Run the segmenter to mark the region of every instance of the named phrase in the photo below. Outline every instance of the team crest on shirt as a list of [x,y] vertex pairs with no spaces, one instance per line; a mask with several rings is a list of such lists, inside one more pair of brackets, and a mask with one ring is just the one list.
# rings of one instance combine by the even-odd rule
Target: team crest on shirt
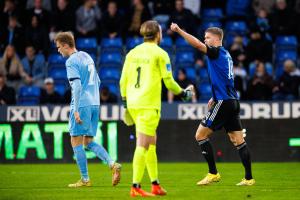
[[167,71],[171,71],[171,64],[166,64]]

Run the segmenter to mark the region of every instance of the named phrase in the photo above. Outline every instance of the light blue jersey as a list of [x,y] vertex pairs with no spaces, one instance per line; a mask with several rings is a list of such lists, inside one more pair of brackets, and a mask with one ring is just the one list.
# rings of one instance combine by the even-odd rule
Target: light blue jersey
[[72,98],[70,106],[72,111],[74,108],[74,87],[72,87],[72,81],[77,80],[75,79],[80,79],[81,85],[81,90],[78,101],[78,108],[82,107],[94,105],[100,105],[99,92],[100,80],[97,73],[93,59],[85,52],[79,51],[74,53],[68,58],[66,62],[66,66],[67,76],[69,81],[72,88]]
[[[97,127],[99,119],[99,104],[100,106],[99,92],[100,80],[97,73],[94,62],[90,56],[84,52],[81,51],[73,53],[67,60],[66,63],[67,75],[72,91],[72,98],[70,106],[69,131],[71,136],[78,136],[82,135],[91,136],[95,136],[97,131]],[[78,112],[82,122],[81,124],[76,123],[74,112]]]

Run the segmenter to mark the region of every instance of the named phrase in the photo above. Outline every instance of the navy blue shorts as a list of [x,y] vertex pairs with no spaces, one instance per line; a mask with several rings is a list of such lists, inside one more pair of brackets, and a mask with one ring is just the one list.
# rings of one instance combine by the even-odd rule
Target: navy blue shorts
[[229,100],[220,100],[216,101],[210,109],[205,117],[201,120],[201,124],[204,126],[209,128],[213,130],[213,131],[221,129],[224,127],[227,133],[229,132],[236,131],[240,131],[242,130],[242,126],[240,118],[240,105],[238,100],[231,99]]

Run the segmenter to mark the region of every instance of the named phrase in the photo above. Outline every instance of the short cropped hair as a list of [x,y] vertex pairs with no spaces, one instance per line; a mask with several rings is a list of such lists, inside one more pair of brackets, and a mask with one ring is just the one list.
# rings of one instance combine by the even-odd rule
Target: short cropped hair
[[149,20],[145,22],[141,25],[140,32],[140,33],[143,37],[145,42],[146,41],[151,41],[155,40],[155,39],[157,35],[160,31],[160,26],[158,22],[153,20]]
[[207,28],[205,32],[206,33],[211,33],[218,36],[220,40],[223,40],[223,36],[224,34],[222,29],[217,27],[209,27],[211,28]]
[[59,32],[56,36],[54,40],[56,44],[56,42],[58,42],[62,44],[67,44],[70,48],[74,48],[75,46],[75,42],[73,34],[70,32]]

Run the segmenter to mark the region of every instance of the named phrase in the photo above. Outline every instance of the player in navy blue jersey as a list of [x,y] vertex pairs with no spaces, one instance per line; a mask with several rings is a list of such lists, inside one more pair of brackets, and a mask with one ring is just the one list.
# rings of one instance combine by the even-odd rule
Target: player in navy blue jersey
[[72,98],[70,106],[69,127],[71,142],[78,167],[80,168],[81,178],[77,183],[67,185],[73,187],[91,186],[91,182],[89,178],[87,164],[87,159],[83,145],[89,150],[95,153],[96,156],[108,164],[112,171],[112,184],[117,185],[120,180],[120,175],[121,165],[113,160],[102,146],[93,141],[93,137],[96,136],[99,118],[99,104],[100,106],[99,92],[100,80],[97,73],[93,59],[85,52],[76,50],[74,38],[71,32],[62,32],[57,34],[55,41],[58,51],[62,56],[67,57],[66,64],[67,77],[71,86]]
[[212,97],[208,103],[208,112],[201,122],[197,130],[195,137],[201,149],[202,153],[208,164],[209,168],[209,172],[206,177],[198,182],[197,185],[206,185],[220,181],[221,177],[216,168],[212,147],[209,140],[209,136],[215,131],[224,128],[228,134],[231,141],[236,147],[238,151],[245,170],[245,177],[237,185],[247,186],[252,185],[256,182],[252,177],[250,153],[243,136],[242,126],[239,113],[240,111],[240,107],[237,93],[234,87],[234,83],[233,64],[232,59],[229,53],[222,45],[223,33],[222,29],[215,27],[208,28],[205,32],[205,39],[203,43],[193,36],[187,33],[176,24],[172,23],[171,26],[171,30],[178,33],[180,35],[191,45],[203,53],[207,55],[207,70],[209,75],[212,93]]

